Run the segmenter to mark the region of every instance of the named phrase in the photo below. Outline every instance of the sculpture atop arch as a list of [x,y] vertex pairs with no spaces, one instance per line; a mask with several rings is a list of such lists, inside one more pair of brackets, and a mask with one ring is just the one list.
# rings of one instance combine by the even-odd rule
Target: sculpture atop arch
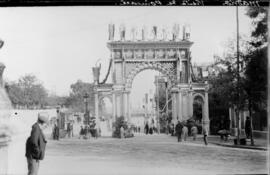
[[[122,31],[120,41],[116,41],[112,40],[108,41],[107,45],[111,53],[110,73],[112,77],[112,84],[106,87],[100,84],[97,84],[97,96],[96,100],[98,101],[98,96],[103,94],[102,92],[110,93],[112,95],[113,109],[113,116],[114,120],[118,116],[125,116],[126,120],[130,120],[130,94],[134,77],[140,72],[146,69],[153,69],[158,71],[168,78],[169,82],[168,86],[172,95],[172,115],[174,124],[178,120],[186,120],[193,116],[193,103],[194,95],[202,95],[204,102],[202,123],[209,125],[208,108],[208,83],[202,83],[200,84],[192,82],[191,75],[191,54],[190,49],[193,43],[189,39],[190,34],[184,34],[182,40],[179,40],[178,36],[179,30],[179,26],[175,24],[174,28],[172,40],[158,40],[155,36],[155,40],[125,40],[123,32],[125,33],[125,27]],[[153,28],[156,36],[157,27]],[[98,110],[96,107],[96,116],[98,116]],[[142,38],[145,38],[144,33],[142,33]]]

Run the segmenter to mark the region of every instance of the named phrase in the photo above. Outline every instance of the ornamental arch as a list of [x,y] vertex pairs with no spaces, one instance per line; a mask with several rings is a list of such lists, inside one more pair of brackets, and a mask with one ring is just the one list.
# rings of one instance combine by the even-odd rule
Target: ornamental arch
[[[208,107],[208,83],[196,83],[192,81],[191,74],[191,54],[190,49],[193,43],[186,37],[181,38],[183,39],[176,38],[179,36],[174,33],[172,41],[165,38],[160,40],[155,37],[149,40],[143,38],[139,40],[134,39],[130,40],[125,40],[125,33],[120,33],[121,39],[115,42],[113,38],[114,32],[110,27],[110,39],[107,44],[111,54],[110,65],[106,76],[105,81],[99,82],[99,71],[96,66],[94,73],[96,88],[96,104],[98,104],[99,96],[103,96],[105,92],[111,94],[113,107],[112,108],[112,115],[114,120],[119,116],[124,116],[130,122],[130,94],[133,80],[137,74],[144,70],[149,69],[157,70],[167,77],[169,81],[169,89],[172,96],[172,120],[175,124],[179,120],[186,120],[193,116],[193,103],[194,97],[199,96],[204,99],[203,112],[203,123],[209,126]],[[109,75],[112,77],[112,84],[105,84],[106,80]],[[98,105],[96,105],[95,112],[97,118],[98,116]]]

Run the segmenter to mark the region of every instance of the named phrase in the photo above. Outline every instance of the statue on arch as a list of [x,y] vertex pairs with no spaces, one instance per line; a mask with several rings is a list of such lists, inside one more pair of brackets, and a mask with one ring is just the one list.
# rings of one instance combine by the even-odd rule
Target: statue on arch
[[178,38],[180,29],[179,24],[174,24],[172,32],[173,36],[173,41],[177,40]]
[[125,40],[125,33],[126,29],[124,24],[121,24],[120,27],[119,31],[120,33],[120,39],[121,41]]
[[147,39],[147,28],[148,27],[144,26],[142,28],[142,39],[143,41]]
[[156,40],[157,38],[157,26],[153,26],[152,30],[153,36],[153,40]]
[[165,27],[163,27],[162,32],[162,38],[164,41],[167,40],[167,31]]
[[115,25],[113,24],[109,24],[109,40],[111,41],[115,40],[114,39]]
[[137,28],[136,27],[132,27],[131,30],[131,36],[133,41],[135,41],[137,38]]

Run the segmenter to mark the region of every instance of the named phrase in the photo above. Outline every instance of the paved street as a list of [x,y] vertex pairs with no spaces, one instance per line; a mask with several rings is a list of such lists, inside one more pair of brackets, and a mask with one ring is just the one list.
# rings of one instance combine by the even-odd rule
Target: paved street
[[248,174],[253,173],[267,173],[267,152],[265,151],[230,148],[209,144],[208,146],[198,143],[187,142],[177,143],[175,137],[164,135],[139,135],[133,138],[125,139],[104,138],[85,140],[80,140],[75,138],[71,139],[64,139],[60,141],[55,141],[49,140],[45,160],[41,161],[40,172],[41,175],[54,174],[139,174],[217,174],[225,173],[229,174],[238,173]]

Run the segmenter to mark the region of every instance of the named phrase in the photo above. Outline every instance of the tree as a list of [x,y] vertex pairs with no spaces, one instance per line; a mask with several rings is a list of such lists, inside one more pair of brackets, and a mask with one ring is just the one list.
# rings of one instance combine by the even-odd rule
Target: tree
[[251,34],[253,38],[253,40],[250,44],[255,47],[265,46],[266,42],[267,44],[268,32],[267,22],[268,12],[268,7],[256,7],[250,6],[252,7],[248,7],[247,10],[246,15],[253,19],[253,23],[254,29]]
[[[245,74],[245,90],[247,94],[248,107],[251,119],[256,116],[253,116],[253,111],[260,113],[259,117],[255,119],[260,121],[260,130],[264,126],[266,126],[267,120],[267,66],[268,62],[267,51],[267,45],[268,31],[267,27],[268,7],[249,7],[246,14],[252,19],[253,19],[253,23],[254,29],[251,34],[252,38],[250,44],[252,47],[251,51],[246,55],[247,60],[247,64]],[[253,138],[252,141],[253,144]]]
[[[67,106],[71,107],[74,111],[79,112],[84,112],[85,110],[84,98],[83,97],[86,93],[89,95],[88,102],[89,107],[88,108],[92,114],[93,115],[94,115],[95,105],[95,95],[94,97],[95,89],[94,91],[95,85],[91,83],[86,83],[80,80],[76,80],[78,81],[70,86],[71,90],[71,92],[68,98],[66,99],[65,104]],[[103,110],[103,102],[99,102],[99,109],[100,111]]]
[[25,105],[27,108],[35,106],[43,107],[46,103],[46,99],[48,95],[46,90],[42,84],[37,78],[36,76],[29,74],[24,76],[23,76],[17,81],[19,82],[8,82],[6,86],[7,91],[13,105]]

